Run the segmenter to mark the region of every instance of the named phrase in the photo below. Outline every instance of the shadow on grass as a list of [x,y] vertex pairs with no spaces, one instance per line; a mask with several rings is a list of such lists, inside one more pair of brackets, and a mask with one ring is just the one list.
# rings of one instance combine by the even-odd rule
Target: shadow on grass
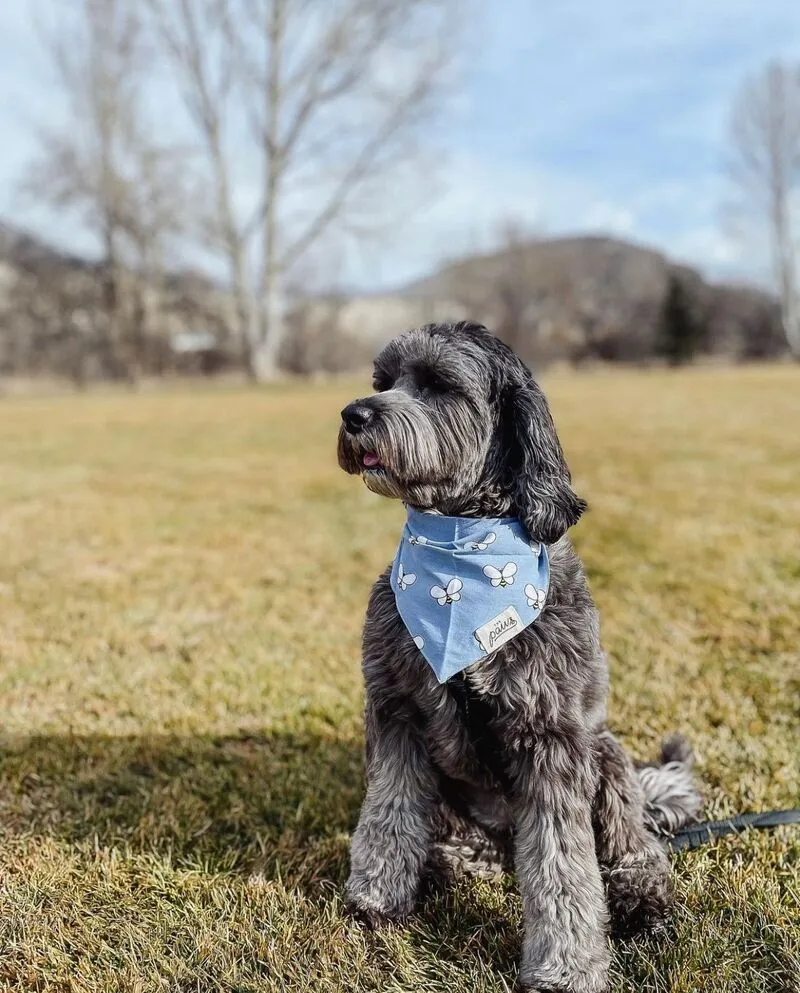
[[[173,865],[209,873],[232,872],[276,882],[316,899],[302,911],[310,921],[329,920],[322,908],[335,909],[347,873],[349,833],[355,824],[362,793],[361,741],[355,736],[296,729],[253,736],[157,736],[126,738],[95,736],[48,736],[4,741],[0,746],[0,834],[21,839],[51,838],[79,847],[92,859],[95,846],[170,858]],[[494,978],[514,976],[520,947],[520,907],[509,880],[502,887],[463,879],[451,887],[434,886],[404,931],[415,954],[415,968],[435,985],[440,970],[456,975],[464,964]],[[621,949],[616,963],[618,988],[650,990],[653,971],[714,969],[714,963],[738,957],[742,947],[764,993],[780,993],[797,964],[778,923],[777,909],[769,906],[722,921],[716,901],[709,896],[707,905],[679,913],[679,939],[651,945],[639,942]],[[697,939],[697,912],[704,921],[702,941]],[[393,967],[393,952],[384,948],[388,967]],[[724,879],[717,898],[723,900]],[[383,947],[376,937],[376,954]]]
[[269,879],[279,875],[286,884],[302,886],[326,879],[339,883],[346,868],[347,836],[356,821],[362,790],[362,748],[360,740],[343,740],[336,736],[301,731],[225,737],[180,736],[116,737],[92,736],[43,736],[3,742],[0,781],[0,829],[20,836],[46,836],[72,843],[89,841],[100,846],[167,855],[178,864],[200,864],[209,871],[257,872]]
[[[348,868],[349,835],[355,825],[364,787],[361,739],[304,731],[218,737],[166,735],[124,738],[107,736],[41,736],[0,742],[0,834],[23,840],[52,839],[74,846],[90,860],[96,847],[168,858],[173,865],[210,874],[231,872],[281,884],[314,900],[305,910],[313,919],[321,907],[341,896]],[[492,964],[485,967],[499,975],[513,975],[520,940],[516,924],[494,906],[504,895],[467,879],[454,885],[433,885],[416,915],[403,927],[418,955],[416,969],[431,969],[431,982],[443,962],[456,971],[466,955]],[[364,935],[377,951],[383,947],[380,935]],[[393,954],[384,950],[390,968]]]
[[[72,847],[78,859],[95,860],[95,848],[168,859],[174,867],[207,874],[231,873],[252,881],[275,883],[276,903],[265,902],[267,919],[278,905],[315,935],[309,945],[328,955],[324,933],[343,912],[341,898],[348,868],[349,835],[356,822],[363,791],[362,742],[357,736],[297,729],[251,736],[44,736],[0,741],[0,835],[29,845],[33,859],[39,839],[54,839]],[[483,903],[470,881],[447,887],[436,886],[401,932],[415,950],[415,970],[435,981],[443,963],[456,974],[466,957],[490,963],[485,969],[513,976],[519,936],[505,914],[492,913],[490,894]],[[341,934],[358,933],[374,956],[383,957],[387,970],[394,970],[402,959],[381,933],[364,932],[348,918]],[[276,917],[276,954],[294,962],[299,951],[287,944],[298,930],[282,932]],[[303,895],[297,904],[291,890]],[[256,902],[262,888],[251,891]]]
[[503,884],[496,882],[488,883],[465,877],[430,887],[418,911],[409,924],[411,941],[422,959],[459,966],[468,957],[489,964],[492,972],[507,977],[515,976],[520,952],[521,930],[521,904],[515,887],[507,877]]

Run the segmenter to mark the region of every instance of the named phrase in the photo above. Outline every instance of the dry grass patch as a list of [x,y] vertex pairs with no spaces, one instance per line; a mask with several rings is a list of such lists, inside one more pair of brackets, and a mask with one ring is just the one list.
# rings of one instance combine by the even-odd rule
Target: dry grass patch
[[[225,390],[150,395],[7,399],[0,405],[0,704],[3,712],[0,793],[0,989],[74,991],[450,991],[497,993],[513,988],[520,908],[510,879],[499,887],[472,881],[430,899],[409,927],[368,935],[343,916],[340,894],[361,793],[359,636],[369,585],[392,555],[403,513],[336,469],[334,447],[338,410],[362,384],[287,386],[260,392]],[[574,534],[600,605],[613,676],[611,719],[633,751],[649,756],[663,733],[679,727],[695,742],[710,816],[800,804],[800,370],[781,368],[553,377],[546,385],[578,486],[593,508]],[[616,993],[783,993],[800,988],[800,836],[789,830],[728,841],[675,859],[680,898],[673,936],[658,945],[640,942],[618,949],[612,982]]]

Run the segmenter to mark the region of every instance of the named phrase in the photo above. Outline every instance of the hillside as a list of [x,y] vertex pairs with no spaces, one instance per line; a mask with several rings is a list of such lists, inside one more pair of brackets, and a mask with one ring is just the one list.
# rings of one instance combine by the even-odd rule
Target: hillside
[[136,379],[142,375],[160,375],[173,371],[215,371],[233,363],[239,352],[230,332],[231,296],[203,275],[187,270],[148,272],[120,263],[114,267],[57,249],[32,234],[0,221],[0,376],[66,376],[81,385],[96,379]]
[[652,287],[661,280],[661,274],[670,265],[665,255],[653,249],[606,236],[588,235],[541,239],[517,244],[492,252],[473,255],[447,263],[429,276],[408,285],[399,291],[401,295],[419,298],[433,298],[451,291],[458,281],[478,275],[483,279],[501,278],[510,266],[517,269],[522,263],[526,268],[526,274],[541,288],[549,283],[554,269],[572,273],[576,279],[593,279],[602,273],[611,271],[629,279],[631,283],[644,282]]
[[784,344],[777,302],[768,294],[750,286],[709,282],[696,270],[672,261],[656,250],[609,237],[585,236],[548,239],[512,245],[505,249],[452,262],[426,278],[399,290],[400,297],[418,302],[449,299],[474,316],[479,313],[524,348],[576,358],[644,359],[656,351],[665,297],[671,281],[677,281],[685,292],[696,320],[707,328],[705,350],[740,357],[770,356],[783,352]]
[[78,256],[63,252],[49,245],[42,240],[27,232],[0,220],[0,264],[15,267],[49,265],[62,268],[83,269],[93,268],[93,264]]
[[656,250],[609,237],[587,236],[547,239],[514,244],[495,252],[476,255],[446,263],[427,277],[389,292],[306,301],[294,324],[295,335],[287,352],[287,366],[302,373],[321,368],[337,371],[359,365],[398,330],[430,321],[476,319],[492,327],[529,361],[540,366],[552,360],[649,362],[663,352],[665,303],[677,286],[698,341],[699,353],[733,360],[779,357],[786,349],[777,302],[767,293],[749,286],[709,282],[696,270],[673,261]]
[[[283,365],[293,372],[342,371],[365,365],[379,346],[403,328],[433,320],[478,319],[493,328],[529,361],[540,365],[553,360],[648,362],[662,352],[665,300],[678,287],[702,353],[736,359],[778,357],[786,352],[778,305],[767,293],[754,288],[707,281],[696,269],[677,264],[656,250],[608,237],[586,236],[546,239],[510,244],[501,250],[448,262],[425,278],[391,292],[296,299],[289,317],[290,332],[283,351]],[[83,379],[122,375],[131,362],[148,375],[186,366],[174,346],[174,341],[213,341],[220,354],[214,367],[238,363],[239,350],[232,329],[233,303],[230,293],[199,274],[188,272],[161,273],[158,281],[144,284],[139,274],[129,270],[115,275],[131,302],[125,341],[107,330],[108,270],[101,264],[58,251],[33,236],[0,222],[0,372],[7,374],[53,372]]]

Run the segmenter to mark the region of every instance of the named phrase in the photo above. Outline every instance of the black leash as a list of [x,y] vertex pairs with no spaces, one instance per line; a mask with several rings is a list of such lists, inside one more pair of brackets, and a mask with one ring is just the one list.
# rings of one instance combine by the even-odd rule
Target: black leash
[[738,834],[751,828],[762,829],[788,824],[800,824],[800,808],[770,812],[741,814],[725,820],[703,822],[683,828],[667,840],[668,847],[673,851],[698,848],[710,842],[715,838],[731,834]]

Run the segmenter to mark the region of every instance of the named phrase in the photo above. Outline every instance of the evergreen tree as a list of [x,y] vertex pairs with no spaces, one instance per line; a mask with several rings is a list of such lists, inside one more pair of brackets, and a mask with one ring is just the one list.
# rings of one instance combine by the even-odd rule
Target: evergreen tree
[[660,352],[672,367],[687,364],[693,359],[704,343],[706,332],[705,322],[696,312],[683,280],[673,273],[670,277],[662,308],[660,327]]

